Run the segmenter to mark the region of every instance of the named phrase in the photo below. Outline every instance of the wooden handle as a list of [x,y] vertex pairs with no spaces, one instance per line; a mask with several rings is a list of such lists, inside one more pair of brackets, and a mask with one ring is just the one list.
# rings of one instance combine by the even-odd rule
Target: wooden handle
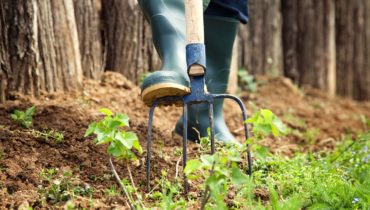
[[204,36],[203,15],[203,1],[201,0],[185,0],[185,4],[186,24],[186,32],[187,42],[188,44],[193,43],[204,43]]
[[[204,35],[203,14],[203,1],[201,0],[185,0],[185,5],[186,27],[186,31],[187,43],[190,44],[195,43],[204,44]],[[194,65],[190,67],[189,71],[189,75],[194,76],[200,76],[205,74],[204,70],[202,66],[198,65]]]

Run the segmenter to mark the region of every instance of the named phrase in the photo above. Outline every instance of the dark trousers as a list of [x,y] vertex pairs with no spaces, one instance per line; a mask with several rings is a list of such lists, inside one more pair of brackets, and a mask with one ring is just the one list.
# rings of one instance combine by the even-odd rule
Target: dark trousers
[[247,9],[248,4],[248,0],[211,0],[209,5],[205,12],[205,15],[214,16],[218,16],[234,18],[245,24],[248,20],[248,7]]

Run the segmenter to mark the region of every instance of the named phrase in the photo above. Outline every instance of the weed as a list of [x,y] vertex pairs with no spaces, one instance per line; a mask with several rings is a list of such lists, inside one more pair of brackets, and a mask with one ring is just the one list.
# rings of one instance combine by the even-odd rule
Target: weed
[[320,129],[316,128],[308,128],[303,134],[303,136],[304,140],[310,144],[314,144],[318,137],[320,133]]
[[254,135],[253,139],[260,140],[267,136],[271,134],[275,137],[277,137],[281,135],[286,133],[287,129],[285,125],[283,123],[271,110],[265,109],[260,109],[260,110],[254,113],[250,118],[246,120],[246,123],[250,123],[254,126],[253,127],[252,131]]
[[182,153],[182,149],[180,147],[176,147],[174,153],[175,156],[177,157],[181,157]]
[[39,191],[43,196],[46,201],[52,203],[64,202],[69,200],[77,196],[91,197],[93,193],[93,189],[89,185],[85,184],[81,187],[80,181],[72,177],[72,173],[68,171],[64,172],[62,175],[58,175],[58,170],[54,169],[43,169],[40,174],[40,176],[47,186],[40,186]]
[[[158,179],[158,185],[153,188],[151,192],[146,195],[149,198],[156,200],[158,200],[157,205],[158,206],[162,209],[170,209],[168,210],[177,209],[186,209],[186,203],[184,199],[181,194],[181,186],[180,182],[172,183],[167,179],[167,172],[163,170],[161,172],[161,177],[159,181]],[[154,191],[158,188],[160,188],[160,190]]]
[[[30,128],[33,123],[33,116],[35,112],[36,107],[32,106],[25,111],[16,110],[11,114],[11,118],[20,125],[25,128]],[[56,131],[52,129],[47,131],[40,131],[32,129],[30,129],[26,132],[37,138],[42,138],[46,141],[52,140],[58,143],[62,142],[64,140],[64,136],[63,133]]]
[[225,201],[229,194],[242,194],[246,197],[239,199],[242,204],[244,199],[250,202],[252,200],[250,195],[252,190],[251,185],[252,181],[240,167],[242,163],[243,156],[249,144],[255,140],[259,140],[271,134],[276,137],[280,135],[286,131],[285,126],[279,118],[269,110],[265,109],[262,109],[257,112],[249,119],[246,122],[253,124],[253,129],[254,137],[252,137],[244,144],[240,146],[236,144],[226,145],[222,148],[212,155],[205,154],[200,156],[200,160],[196,159],[191,160],[188,162],[184,171],[190,180],[197,180],[202,179],[204,182],[201,187],[203,193],[203,197],[200,205],[202,210],[208,206],[217,206],[218,209],[228,209],[227,203]]
[[29,131],[31,135],[37,138],[41,138],[47,142],[49,142],[51,140],[55,142],[55,143],[59,143],[63,142],[64,138],[64,137],[63,133],[56,131],[52,129],[47,131],[39,131],[31,129]]
[[29,128],[32,124],[33,123],[33,119],[32,118],[35,112],[35,106],[32,106],[25,111],[15,110],[11,115],[11,117],[12,119],[23,127],[25,128]]
[[104,191],[105,195],[111,197],[112,197],[116,196],[120,194],[117,190],[115,185],[112,185],[112,186]]
[[75,210],[76,208],[75,207],[75,203],[71,200],[70,200],[64,205],[64,209],[67,210]]
[[290,209],[285,206],[294,206],[294,209],[367,209],[370,207],[370,191],[368,187],[370,183],[370,165],[366,162],[369,155],[370,137],[369,133],[363,135],[359,135],[356,141],[348,140],[341,143],[335,151],[329,154],[321,154],[317,153],[309,154],[298,154],[290,160],[279,156],[275,156],[268,154],[266,158],[261,158],[256,160],[254,166],[254,185],[257,187],[268,188],[270,192],[270,204],[273,209]]

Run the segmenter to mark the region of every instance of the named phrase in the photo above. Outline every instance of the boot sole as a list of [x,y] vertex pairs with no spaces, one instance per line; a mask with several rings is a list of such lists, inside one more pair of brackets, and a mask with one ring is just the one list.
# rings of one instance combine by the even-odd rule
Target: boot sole
[[[143,90],[141,94],[143,102],[148,106],[151,106],[156,99],[169,96],[183,96],[190,93],[190,88],[179,84],[169,83],[159,83],[161,84],[156,84],[149,87]],[[177,101],[175,101],[167,102],[160,105],[175,105],[179,106],[183,105],[181,100]]]

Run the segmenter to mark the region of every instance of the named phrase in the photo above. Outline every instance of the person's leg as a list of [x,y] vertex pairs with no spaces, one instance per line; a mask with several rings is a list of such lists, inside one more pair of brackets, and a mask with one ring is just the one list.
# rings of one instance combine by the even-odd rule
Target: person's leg
[[190,92],[189,84],[189,80],[186,69],[187,68],[186,64],[185,49],[186,44],[185,37],[185,21],[184,0],[139,0],[139,3],[144,14],[151,26],[154,45],[162,61],[161,71],[157,71],[149,75],[144,80],[141,86],[142,91],[141,93],[144,103],[150,106],[155,99],[166,96],[184,95]]
[[[226,91],[229,76],[233,45],[237,31],[238,22],[246,23],[248,21],[247,0],[211,0],[205,12],[205,34],[206,56],[207,69],[206,72],[206,82],[209,93],[225,93]],[[194,105],[189,108],[188,139],[194,141],[199,140],[199,137],[204,137],[208,135],[207,130],[209,126],[208,110],[208,106],[204,104]],[[224,142],[229,142],[234,140],[234,138],[227,127],[223,115],[223,100],[220,99],[215,101],[214,108],[214,126],[216,138]],[[178,122],[175,129],[176,133],[182,135],[182,126],[183,122],[181,117]]]
[[[165,96],[178,95],[186,95],[189,91],[189,79],[186,72],[185,51],[185,23],[184,4],[183,0],[163,0],[159,1],[151,0],[139,0],[142,9],[152,28],[153,37],[153,41],[158,52],[162,60],[162,70],[150,74],[144,81],[142,85],[142,97],[145,103],[149,105],[157,98]],[[237,25],[240,18],[230,18],[231,13],[225,11],[230,9],[226,8],[216,0],[212,0],[209,5],[205,13],[205,39],[207,62],[206,82],[209,91],[213,93],[224,93],[226,89],[228,80],[233,44],[235,38]],[[209,127],[208,116],[208,107],[204,105],[193,105],[189,111],[189,139],[194,141],[198,139],[198,131],[201,137],[207,136],[207,128]],[[226,142],[234,139],[227,127],[226,127],[222,112],[223,100],[217,100],[214,106],[216,138]],[[182,135],[182,120],[180,119],[176,126],[176,132]]]

